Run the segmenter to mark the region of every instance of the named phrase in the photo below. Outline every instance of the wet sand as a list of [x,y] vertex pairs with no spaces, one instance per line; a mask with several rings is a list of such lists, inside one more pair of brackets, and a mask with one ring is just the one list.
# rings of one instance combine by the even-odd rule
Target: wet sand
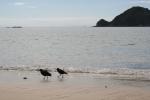
[[[141,81],[117,80],[112,77],[108,76],[110,75],[104,76],[92,74],[70,74],[64,77],[63,79],[59,77],[57,77],[58,73],[53,73],[53,75],[50,79],[46,80],[43,80],[43,78],[40,74],[39,72],[25,71],[0,71],[0,100],[149,100],[150,96],[150,91],[149,86],[150,88],[150,82],[148,81]],[[23,79],[23,77],[27,77],[27,79]]]

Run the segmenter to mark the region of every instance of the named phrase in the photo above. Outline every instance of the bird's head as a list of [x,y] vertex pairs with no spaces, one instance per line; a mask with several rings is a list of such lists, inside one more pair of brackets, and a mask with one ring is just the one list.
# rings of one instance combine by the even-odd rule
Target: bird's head
[[43,69],[38,69],[35,71],[43,71]]
[[58,68],[56,68],[56,71],[61,70]]

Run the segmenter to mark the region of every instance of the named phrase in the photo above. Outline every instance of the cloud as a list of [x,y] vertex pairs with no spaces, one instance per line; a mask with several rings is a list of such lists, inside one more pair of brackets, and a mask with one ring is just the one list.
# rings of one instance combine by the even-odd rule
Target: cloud
[[23,2],[14,2],[14,5],[17,6],[22,6],[26,4]]
[[22,7],[22,6],[26,8],[30,8],[33,9],[38,8],[36,6],[28,4],[29,3],[21,2],[15,2],[14,1],[13,6],[18,6]]
[[139,2],[144,3],[150,3],[150,0],[139,0]]
[[150,3],[150,0],[134,0],[133,3],[147,3],[145,4]]

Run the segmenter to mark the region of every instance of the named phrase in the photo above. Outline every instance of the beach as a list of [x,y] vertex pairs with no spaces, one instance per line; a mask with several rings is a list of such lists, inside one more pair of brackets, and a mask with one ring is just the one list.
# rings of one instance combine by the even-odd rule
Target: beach
[[[70,74],[63,77],[65,78],[60,78],[57,73],[53,73],[53,76],[47,80],[44,80],[40,73],[36,71],[1,71],[0,74],[0,99],[3,100],[12,100],[10,99],[17,100],[68,100],[149,100],[150,96],[150,85],[149,81],[122,80],[118,80],[108,75],[102,75],[83,73],[68,73]],[[27,77],[27,79],[23,79],[23,77]]]

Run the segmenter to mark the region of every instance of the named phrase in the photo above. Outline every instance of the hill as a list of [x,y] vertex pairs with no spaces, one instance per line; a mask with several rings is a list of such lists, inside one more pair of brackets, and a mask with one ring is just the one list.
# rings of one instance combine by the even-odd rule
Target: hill
[[102,19],[97,22],[96,27],[127,27],[142,26],[150,26],[150,10],[147,8],[145,8],[137,6],[138,7],[133,7],[127,10],[121,14],[117,16],[110,22],[106,21],[107,20]]

